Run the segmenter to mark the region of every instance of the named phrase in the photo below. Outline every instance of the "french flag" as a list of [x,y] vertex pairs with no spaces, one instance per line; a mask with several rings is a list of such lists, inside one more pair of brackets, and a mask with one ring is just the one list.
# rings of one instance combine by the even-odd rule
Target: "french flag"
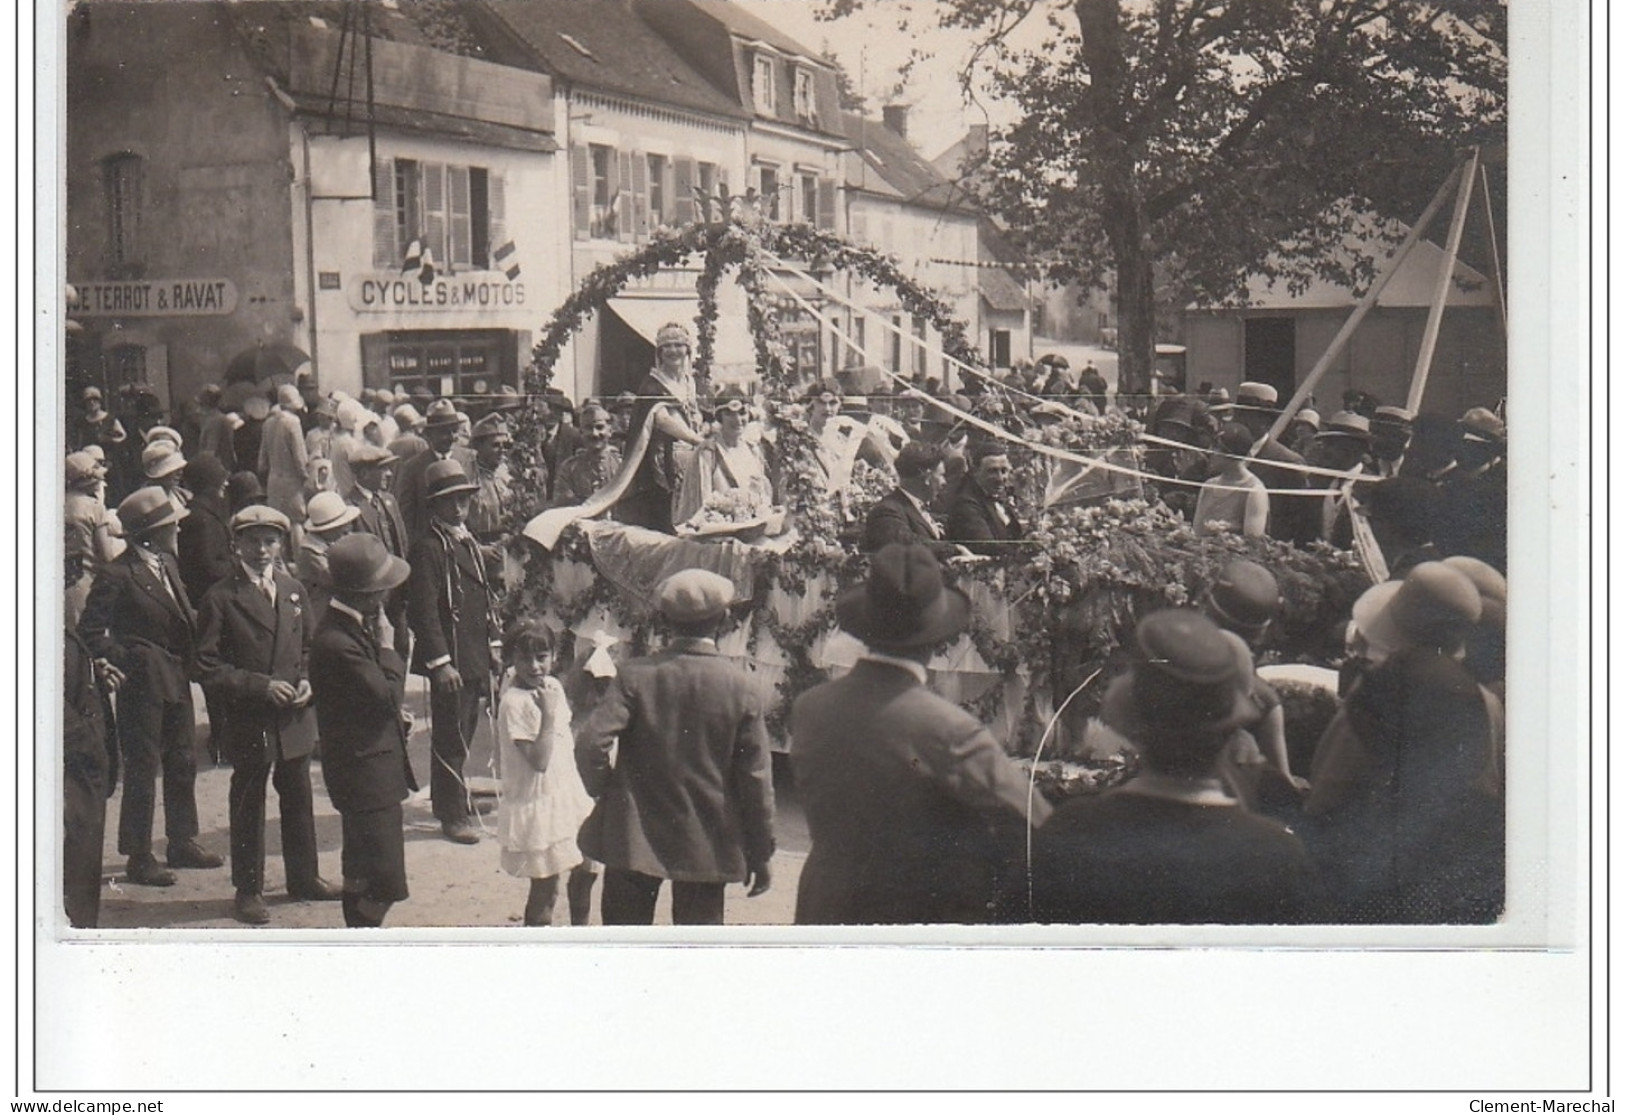
[[433,283],[435,276],[435,266],[431,250],[424,249],[420,240],[414,239],[407,247],[401,270],[403,276],[415,271],[422,285],[427,286]]
[[521,269],[516,257],[516,248],[512,240],[508,240],[493,251],[493,258],[497,267],[502,270],[509,281],[515,280],[521,273]]

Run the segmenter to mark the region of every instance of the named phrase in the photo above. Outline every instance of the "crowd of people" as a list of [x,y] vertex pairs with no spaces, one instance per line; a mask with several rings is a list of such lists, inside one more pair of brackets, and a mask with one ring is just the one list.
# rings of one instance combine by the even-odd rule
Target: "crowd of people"
[[[176,870],[218,870],[225,860],[200,844],[194,786],[199,752],[230,766],[230,861],[237,919],[264,925],[266,783],[276,788],[289,896],[341,902],[346,926],[378,926],[407,892],[402,803],[419,785],[407,756],[406,675],[428,679],[431,747],[428,798],[448,842],[481,843],[464,766],[480,718],[491,716],[499,759],[501,867],[529,883],[524,924],[549,925],[562,888],[571,924],[586,924],[597,877],[604,924],[648,924],[667,880],[678,924],[723,924],[726,883],[769,888],[775,847],[772,763],[764,709],[745,672],[718,652],[716,637],[740,602],[729,579],[695,568],[671,575],[655,593],[665,643],[592,681],[562,661],[546,624],[502,607],[513,533],[532,512],[562,506],[673,535],[727,501],[758,510],[782,501],[790,467],[771,410],[732,387],[712,394],[693,374],[687,329],[661,328],[655,366],[635,393],[576,404],[558,391],[526,400],[510,389],[479,401],[319,392],[310,378],[246,393],[207,388],[168,425],[150,411],[120,419],[90,387],[69,427],[66,478],[65,903],[72,925],[96,925],[106,800],[123,781],[117,841],[129,884],[170,887]],[[1129,669],[1109,686],[1098,719],[1133,749],[1137,773],[1118,789],[1052,806],[974,716],[930,691],[927,662],[970,621],[953,567],[1023,543],[1031,526],[1010,487],[1024,427],[1122,408],[1092,367],[1075,377],[1059,358],[950,396],[931,383],[854,406],[837,379],[814,382],[800,397],[816,481],[839,501],[862,458],[896,479],[849,535],[870,557],[867,579],[838,600],[838,624],[867,647],[852,671],[798,695],[789,720],[789,760],[812,837],[795,904],[798,923],[1493,921],[1504,903],[1505,423],[1486,408],[1443,423],[1356,394],[1327,419],[1303,409],[1277,440],[1278,396],[1267,384],[1162,397],[1132,411],[1145,422],[1147,493],[1186,515],[1196,529],[1349,546],[1368,527],[1382,573],[1352,609],[1338,713],[1302,770],[1287,755],[1280,699],[1256,673],[1254,648],[1282,606],[1274,574],[1253,562],[1237,562],[1216,577],[1199,608],[1157,611],[1138,621]],[[315,757],[343,828],[339,884],[318,866],[310,768]],[[518,484],[506,463],[518,407],[536,418],[531,482]],[[193,682],[206,700],[207,747],[194,748]],[[166,846],[162,864],[153,843],[160,786]]]

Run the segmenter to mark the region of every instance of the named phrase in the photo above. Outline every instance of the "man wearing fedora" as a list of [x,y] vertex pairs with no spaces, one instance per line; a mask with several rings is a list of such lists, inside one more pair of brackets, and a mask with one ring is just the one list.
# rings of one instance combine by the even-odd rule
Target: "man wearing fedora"
[[278,794],[281,841],[289,897],[307,900],[337,899],[339,892],[319,875],[310,771],[315,734],[308,652],[317,616],[302,585],[278,566],[292,527],[285,514],[266,505],[252,505],[235,514],[230,521],[238,558],[231,575],[208,590],[199,607],[198,659],[201,681],[221,716],[216,739],[233,766],[228,798],[236,918],[247,924],[266,924],[270,918],[264,902],[266,785],[268,777]]
[[408,539],[420,539],[429,526],[429,513],[425,496],[425,473],[432,464],[453,459],[461,416],[450,401],[437,399],[429,406],[427,416],[420,432],[429,447],[405,460],[395,474],[393,493],[399,506]]
[[[1315,501],[1306,497],[1274,493],[1311,487],[1310,478],[1296,467],[1306,464],[1305,458],[1287,447],[1274,437],[1268,437],[1258,449],[1248,467],[1271,493],[1268,535],[1279,540],[1305,544],[1318,538],[1318,522],[1314,513]],[[1279,392],[1273,385],[1256,381],[1244,381],[1238,385],[1234,403],[1217,409],[1245,427],[1255,442],[1267,434],[1280,412]]]
[[307,518],[300,542],[295,567],[297,577],[305,589],[313,621],[319,621],[331,594],[331,583],[327,552],[331,545],[357,528],[361,510],[332,491],[321,491],[311,497],[307,506]]
[[127,857],[127,879],[138,885],[171,886],[175,875],[161,867],[151,850],[158,780],[162,776],[168,865],[172,868],[216,868],[224,861],[197,844],[199,828],[195,794],[194,715],[190,683],[196,671],[196,618],[175,558],[179,522],[187,514],[160,488],[148,485],[123,499],[117,512],[129,545],[120,557],[102,567],[92,587],[78,629],[94,658],[104,658],[124,674],[116,718],[124,769],[124,787],[119,824],[118,850]]
[[1246,811],[1225,789],[1218,765],[1235,729],[1258,715],[1249,693],[1251,655],[1204,616],[1186,609],[1169,609],[1147,615],[1137,626],[1131,669],[1108,686],[1101,719],[1135,743],[1141,760],[1141,772],[1119,789],[1066,802],[1034,836],[1030,887],[1035,921],[1071,924],[1271,924],[1303,921],[1311,885],[1311,866],[1300,840],[1279,823]]
[[1365,462],[1371,443],[1371,423],[1365,416],[1351,411],[1340,411],[1327,418],[1311,444],[1308,463],[1315,467],[1345,473],[1346,479],[1316,476],[1317,485],[1329,489],[1319,502],[1309,501],[1319,512],[1319,538],[1339,548],[1348,549],[1354,544],[1352,517],[1356,478],[1366,474]]
[[424,497],[429,520],[411,551],[411,571],[407,591],[407,617],[414,637],[412,671],[429,678],[432,752],[430,781],[433,810],[447,839],[460,844],[477,844],[479,837],[471,822],[472,803],[462,772],[483,705],[491,699],[492,637],[500,628],[492,619],[492,596],[481,547],[465,525],[476,486],[455,460],[436,460],[424,471]]
[[581,852],[606,866],[600,911],[605,925],[650,925],[662,882],[672,880],[673,924],[723,925],[725,884],[744,881],[753,897],[769,890],[774,849],[774,804],[769,746],[758,689],[739,667],[720,655],[714,639],[735,597],[732,581],[708,570],[685,569],[668,577],[657,589],[657,606],[673,637],[659,653],[620,663],[617,675],[577,738],[576,757],[585,787],[598,801],[579,834]]
[[796,924],[978,923],[992,920],[1001,888],[1020,861],[1027,825],[1042,826],[1050,811],[987,729],[967,712],[927,689],[927,665],[936,647],[962,633],[969,621],[970,603],[962,591],[944,586],[938,563],[923,544],[892,544],[874,555],[867,582],[837,599],[839,626],[864,642],[867,651],[847,675],[802,693],[791,710],[791,759],[813,842],[802,872],[795,911]]
[[378,639],[383,601],[409,577],[408,563],[393,555],[374,534],[354,533],[336,542],[328,553],[334,595],[314,635],[310,658],[316,720],[323,746],[323,779],[342,826],[343,913],[347,927],[379,927],[392,903],[407,899],[402,802],[416,786],[406,755],[407,732],[402,715],[405,669],[402,659]]
[[1487,923],[1500,916],[1505,896],[1503,714],[1499,700],[1475,680],[1464,660],[1465,646],[1482,620],[1485,596],[1466,573],[1441,561],[1416,565],[1403,579],[1374,585],[1354,603],[1352,649],[1361,666],[1337,714],[1316,747],[1302,831],[1325,875],[1326,920],[1353,922]]

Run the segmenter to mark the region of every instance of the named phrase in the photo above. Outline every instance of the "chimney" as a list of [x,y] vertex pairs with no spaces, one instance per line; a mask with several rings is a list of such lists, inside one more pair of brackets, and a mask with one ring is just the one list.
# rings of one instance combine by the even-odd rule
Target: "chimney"
[[989,143],[989,126],[985,123],[969,125],[965,143],[965,155],[967,159],[980,159],[986,156]]
[[907,139],[907,123],[909,106],[905,104],[891,104],[883,107],[882,111],[884,124],[886,128],[901,137]]

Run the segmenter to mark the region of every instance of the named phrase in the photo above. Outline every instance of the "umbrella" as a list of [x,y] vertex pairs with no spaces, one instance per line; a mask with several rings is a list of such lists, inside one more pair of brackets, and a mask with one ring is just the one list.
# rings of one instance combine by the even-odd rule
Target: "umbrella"
[[225,383],[254,382],[280,377],[289,380],[301,365],[310,362],[310,356],[297,346],[283,342],[262,343],[241,351],[228,362],[225,377]]
[[257,395],[263,397],[267,395],[266,386],[247,380],[240,380],[228,384],[223,392],[221,404],[222,409],[229,411],[241,411],[249,397]]

